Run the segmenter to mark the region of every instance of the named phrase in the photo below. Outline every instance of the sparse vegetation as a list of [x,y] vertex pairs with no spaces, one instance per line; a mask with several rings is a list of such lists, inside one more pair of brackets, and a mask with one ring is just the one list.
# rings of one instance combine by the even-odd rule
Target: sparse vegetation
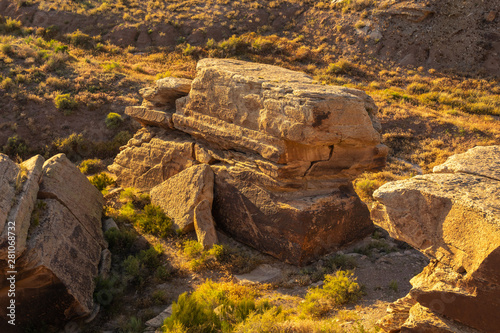
[[92,184],[100,191],[101,191],[105,190],[107,186],[113,185],[115,182],[109,175],[103,172],[99,174],[94,176],[93,176],[89,179]]
[[112,112],[107,115],[105,120],[106,126],[107,128],[114,129],[119,127],[123,121],[123,120],[120,114]]
[[72,110],[76,109],[78,105],[77,101],[69,94],[57,94],[54,99],[54,103],[56,107],[57,108],[63,111],[65,115],[70,114]]
[[363,292],[361,286],[356,281],[351,271],[345,271],[339,270],[333,275],[327,275],[322,288],[318,287],[310,289],[305,297],[305,301],[302,305],[302,308],[305,313],[317,316],[321,316],[336,308],[345,304],[355,302],[362,296]]

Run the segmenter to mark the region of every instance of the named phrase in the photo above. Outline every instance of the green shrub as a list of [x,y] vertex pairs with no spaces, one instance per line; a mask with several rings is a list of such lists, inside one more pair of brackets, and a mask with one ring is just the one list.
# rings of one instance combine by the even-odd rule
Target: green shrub
[[357,266],[356,259],[351,256],[344,255],[342,254],[336,254],[335,256],[331,257],[326,260],[327,266],[328,266],[332,269],[337,270],[350,270],[356,268]]
[[8,90],[14,87],[15,87],[15,85],[14,81],[10,78],[6,78],[1,81],[0,82],[0,89],[3,89]]
[[82,161],[79,165],[79,167],[80,171],[84,174],[93,174],[98,172],[104,168],[102,161],[99,159],[89,159]]
[[167,217],[161,208],[151,204],[147,204],[144,208],[143,212],[139,214],[136,220],[136,224],[143,232],[158,236],[159,237],[167,237],[173,233],[171,218]]
[[4,24],[0,24],[0,31],[2,31],[2,30],[7,33],[11,33],[18,32],[20,29],[21,31],[22,24],[20,20],[10,19],[12,18],[7,17]]
[[132,333],[142,333],[144,329],[144,325],[143,325],[142,321],[134,316],[133,316],[129,318],[129,319],[121,328],[123,332]]
[[109,248],[112,253],[121,255],[124,254],[128,254],[137,236],[133,231],[129,230],[120,230],[116,228],[112,228],[103,233],[108,243]]
[[99,304],[103,306],[109,306],[112,302],[116,295],[120,293],[118,286],[118,279],[113,276],[109,278],[104,278],[100,275],[95,278],[94,300]]
[[90,181],[99,191],[103,191],[107,186],[115,184],[115,182],[110,176],[103,172],[99,174],[91,177]]
[[268,301],[254,301],[257,295],[255,291],[248,287],[230,284],[231,283],[215,283],[209,280],[191,294],[184,293],[180,295],[177,301],[173,303],[171,316],[165,320],[162,328],[164,332],[173,332],[174,327],[184,327],[190,332],[230,332],[235,325],[242,322],[253,313],[262,313],[271,308],[271,306]]
[[407,86],[407,91],[413,94],[418,94],[418,95],[426,93],[430,91],[430,87],[426,84],[415,82],[416,83],[411,83],[411,84]]
[[151,272],[156,271],[160,265],[160,256],[161,252],[155,247],[152,247],[147,250],[140,251],[136,256],[130,255],[123,261],[122,266],[125,277],[127,281],[137,285],[142,285]]
[[336,308],[348,303],[355,303],[363,294],[362,289],[353,277],[353,272],[338,270],[334,275],[326,275],[323,287],[316,287],[309,290],[305,298],[305,302],[301,304],[303,312],[315,316],[321,316]]
[[354,64],[353,64],[347,60],[343,59],[340,59],[339,61],[330,64],[327,71],[330,74],[336,74],[334,75],[343,74],[352,74],[355,68],[356,68]]
[[8,138],[7,141],[6,145],[3,146],[3,152],[13,158],[17,157],[18,155],[21,159],[22,158],[26,157],[29,151],[28,147],[25,141],[16,135],[13,136]]
[[108,114],[105,120],[106,127],[110,129],[115,129],[119,127],[123,121],[123,120],[120,114],[112,112]]
[[121,67],[122,66],[118,63],[113,61],[112,62],[106,63],[101,64],[101,68],[102,67],[104,71],[109,72],[110,72],[116,69],[120,69]]
[[78,105],[78,104],[74,98],[68,93],[69,94],[57,94],[55,98],[54,99],[54,103],[57,109],[64,111],[64,114],[70,114],[72,110],[76,109]]
[[91,36],[82,32],[79,29],[67,35],[66,36],[70,44],[80,47],[85,48],[92,48],[93,40]]

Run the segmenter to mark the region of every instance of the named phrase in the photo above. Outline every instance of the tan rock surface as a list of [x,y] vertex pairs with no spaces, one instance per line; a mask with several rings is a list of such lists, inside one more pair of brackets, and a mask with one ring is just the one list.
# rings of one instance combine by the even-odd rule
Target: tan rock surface
[[[177,112],[173,117],[174,126],[183,131],[216,143],[226,148],[232,147],[254,151],[270,161],[278,163],[288,163],[296,161],[321,161],[329,159],[332,145],[351,147],[374,147],[380,143],[379,126],[375,116],[377,109],[371,98],[363,92],[352,89],[314,84],[312,78],[304,74],[273,66],[226,59],[202,59],[197,66],[197,74],[188,97],[177,101]],[[385,158],[388,151],[380,150],[382,157],[377,164]]]
[[448,158],[446,162],[438,166],[434,167],[433,172],[436,173],[465,173],[474,175],[487,177],[495,180],[500,181],[500,146],[478,146],[473,148],[462,154],[454,155]]
[[195,209],[200,202],[207,200],[211,207],[213,200],[214,173],[207,164],[199,164],[186,169],[153,188],[150,193],[152,203],[161,207],[164,211],[173,221],[176,227],[183,232],[194,230],[194,219]]
[[[0,169],[5,170],[3,177],[14,175],[10,183],[6,178],[2,178],[2,187],[8,184],[15,189],[17,171],[21,170],[25,177],[19,184],[8,219],[16,218],[16,245],[20,254],[15,263],[15,268],[8,267],[6,261],[0,259],[0,316],[4,322],[7,306],[10,299],[7,292],[9,288],[7,276],[9,270],[16,270],[16,304],[21,305],[16,308],[16,327],[22,328],[29,323],[44,322],[51,325],[60,325],[70,320],[90,315],[94,309],[93,296],[94,280],[97,275],[102,250],[107,246],[101,230],[101,219],[103,199],[101,194],[88,180],[62,153],[46,161],[40,156],[36,156],[24,162],[18,167],[4,159],[0,165]],[[31,224],[31,218],[34,211],[36,219]]]
[[191,80],[182,78],[168,77],[156,81],[155,86],[141,89],[140,92],[144,99],[148,100],[156,106],[166,106],[171,108],[175,108],[175,100],[179,98],[188,94],[191,88]]
[[148,125],[160,127],[168,129],[169,128],[173,128],[172,113],[156,110],[149,109],[145,107],[141,106],[133,106],[125,108],[125,113],[144,126]]
[[[410,293],[411,297],[428,310],[412,310],[419,319],[415,319],[412,324],[405,325],[416,331],[443,332],[457,332],[453,329],[445,330],[439,322],[432,324],[433,320],[423,320],[424,314],[430,311],[437,316],[441,315],[482,332],[499,332],[500,324],[499,312],[500,306],[500,185],[498,178],[500,167],[499,146],[477,147],[465,153],[451,157],[442,165],[435,168],[437,173],[414,177],[410,179],[386,184],[373,193],[378,203],[372,210],[372,217],[375,223],[388,230],[392,237],[403,240],[435,260],[418,275],[411,280],[413,288]],[[434,331],[425,327],[436,326]]]
[[[16,258],[20,256],[26,247],[26,241],[30,225],[31,213],[35,204],[39,188],[39,184],[42,174],[42,167],[45,159],[40,155],[37,155],[22,163],[14,168],[11,163],[3,159],[3,163],[7,164],[4,176],[12,176],[13,171],[17,169],[16,175],[9,181],[6,179],[5,187],[4,200],[10,198],[10,208],[7,203],[5,212],[9,213],[4,221],[0,220],[0,224],[2,232],[0,236],[0,256],[1,260],[7,259],[9,231],[14,233],[16,237]],[[15,230],[8,229],[11,225],[6,222],[15,222]]]
[[68,160],[64,154],[58,154],[46,161],[43,166],[43,178],[38,195],[39,199],[56,199],[71,211],[86,230],[102,247],[106,247],[103,237],[101,219],[102,209],[104,201],[102,195],[97,188],[90,183],[85,175],[82,174],[77,167]]
[[197,237],[198,242],[202,244],[205,249],[210,249],[213,245],[218,243],[218,239],[217,234],[215,228],[215,223],[212,214],[212,209],[210,201],[206,199],[199,203],[196,207],[194,211],[194,225]]
[[[322,255],[336,250],[371,233],[374,229],[366,206],[356,195],[349,182],[337,187],[306,191],[277,192],[269,189],[268,184],[262,181],[267,177],[254,170],[238,167],[212,166],[215,173],[215,188],[213,214],[218,227],[240,241],[290,263],[302,265]],[[268,183],[272,184],[273,180],[268,178]]]
[[183,170],[190,167],[195,164],[193,157],[193,152],[194,140],[185,134],[178,132],[162,132],[150,128],[146,128],[139,131],[123,150],[118,154],[109,170],[117,175],[117,182],[124,187],[134,187],[141,190],[149,190],[159,184]]
[[[18,300],[24,304],[19,310],[29,318],[44,315],[47,311],[59,321],[63,322],[74,317],[80,317],[91,313],[93,308],[93,301],[94,279],[97,275],[102,247],[85,226],[86,220],[81,221],[77,219],[75,214],[56,199],[47,199],[41,215],[39,224],[30,235],[27,252],[18,260],[19,271],[17,279]],[[54,290],[60,291],[54,295]]]

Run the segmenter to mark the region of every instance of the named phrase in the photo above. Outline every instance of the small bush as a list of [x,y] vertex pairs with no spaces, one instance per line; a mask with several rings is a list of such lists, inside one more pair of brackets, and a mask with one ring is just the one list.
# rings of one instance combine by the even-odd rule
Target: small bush
[[262,313],[271,308],[270,304],[266,301],[255,301],[256,292],[249,287],[235,285],[228,283],[215,283],[208,280],[190,295],[186,293],[181,294],[176,302],[173,303],[171,316],[165,320],[162,328],[164,332],[173,332],[174,327],[184,327],[190,332],[219,332],[221,331],[230,332],[235,325],[244,321],[253,313]]
[[120,114],[112,112],[108,114],[105,120],[106,127],[110,129],[115,129],[119,127],[123,121],[123,120]]
[[411,84],[407,86],[407,91],[413,94],[422,94],[426,93],[430,91],[430,87],[428,85],[421,83],[411,83]]
[[99,174],[91,177],[90,181],[99,191],[103,191],[107,186],[115,184],[115,182],[110,176],[103,172]]
[[120,230],[116,228],[111,228],[104,233],[105,238],[108,243],[110,251],[115,254],[121,255],[129,253],[135,240],[137,236],[133,231],[127,230]]
[[74,98],[68,93],[69,94],[57,94],[55,98],[54,99],[54,103],[57,109],[64,111],[64,114],[70,114],[72,110],[76,109],[78,105],[78,104]]
[[93,174],[98,172],[104,168],[102,161],[99,159],[89,159],[82,161],[79,165],[79,167],[80,171],[84,174]]
[[173,233],[171,218],[167,217],[161,208],[151,204],[147,204],[144,208],[143,212],[139,214],[136,220],[136,224],[143,232],[158,236],[159,237],[167,237]]
[[363,294],[362,289],[353,277],[353,273],[349,271],[338,270],[334,275],[326,275],[322,289],[318,287],[309,290],[302,305],[302,310],[306,313],[315,316],[321,316],[336,308],[348,303],[355,303]]
[[129,318],[129,320],[124,324],[123,324],[121,328],[123,332],[132,333],[142,333],[144,329],[144,326],[141,320],[134,316],[133,316]]
[[77,30],[72,33],[66,35],[67,39],[68,39],[69,43],[75,46],[85,48],[91,48],[93,43],[92,44],[93,40],[92,37],[87,34],[84,33],[79,30]]
[[118,279],[113,276],[109,278],[102,278],[101,276],[97,276],[95,280],[94,299],[97,303],[103,306],[109,306],[112,302],[116,295],[120,293],[118,286]]
[[3,146],[3,152],[13,158],[18,157],[22,158],[26,157],[29,151],[28,147],[25,141],[16,135],[13,136],[8,138],[5,146]]
[[333,74],[337,75],[342,74],[352,74],[355,69],[355,65],[348,61],[344,59],[342,59],[338,61],[330,64],[327,71],[329,74]]

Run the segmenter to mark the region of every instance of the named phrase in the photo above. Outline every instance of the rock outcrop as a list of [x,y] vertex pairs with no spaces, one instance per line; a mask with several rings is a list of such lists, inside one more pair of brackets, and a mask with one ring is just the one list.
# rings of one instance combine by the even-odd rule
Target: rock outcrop
[[213,194],[214,176],[213,172],[209,166],[205,164],[199,164],[186,169],[153,188],[150,193],[152,203],[162,208],[167,215],[172,219],[175,226],[183,232],[194,230],[194,221],[195,209],[201,202],[206,200],[211,210],[213,199]]
[[[16,315],[16,325],[21,331],[24,325],[43,322],[50,324],[60,324],[72,319],[88,316],[94,309],[93,295],[94,279],[97,275],[102,250],[106,247],[101,227],[101,217],[103,201],[102,195],[87,179],[63,154],[57,155],[46,161],[38,155],[18,166],[0,154],[0,170],[5,170],[0,181],[3,195],[0,201],[4,208],[5,196],[17,193],[12,202],[12,208],[0,211],[8,213],[8,221],[15,221],[16,229],[16,261],[13,269],[6,260],[7,254],[0,261],[1,272],[0,281],[0,315],[3,325],[6,321],[6,310],[9,300],[7,291],[9,287],[5,274],[9,271],[16,271]],[[2,250],[8,251],[9,247],[3,245],[5,240],[2,233]],[[16,172],[23,175],[21,180],[16,176]]]
[[[431,258],[431,263],[418,275],[411,280],[413,288],[404,301],[408,305],[400,311],[393,311],[380,325],[391,333],[397,329],[407,332],[466,332],[465,328],[455,330],[454,326],[466,325],[468,331],[500,332],[500,238],[500,146],[475,147],[464,154],[452,156],[443,164],[434,168],[434,173],[396,182],[385,184],[373,194],[378,203],[371,212],[375,223],[388,230],[392,237],[405,241]],[[424,317],[433,317],[432,321]]]
[[354,192],[350,180],[366,170],[376,170],[384,166],[388,148],[380,143],[380,125],[376,118],[377,109],[372,99],[363,92],[353,89],[315,84],[310,76],[273,66],[226,59],[205,59],[198,62],[196,75],[188,95],[177,99],[175,112],[165,110],[173,126],[162,126],[166,121],[155,122],[150,120],[158,116],[154,105],[146,103],[136,117],[144,126],[119,154],[110,170],[116,174],[121,185],[148,190],[195,164],[209,164],[215,175],[213,214],[217,227],[241,241],[289,262],[301,264],[371,233],[373,227],[366,207]]

